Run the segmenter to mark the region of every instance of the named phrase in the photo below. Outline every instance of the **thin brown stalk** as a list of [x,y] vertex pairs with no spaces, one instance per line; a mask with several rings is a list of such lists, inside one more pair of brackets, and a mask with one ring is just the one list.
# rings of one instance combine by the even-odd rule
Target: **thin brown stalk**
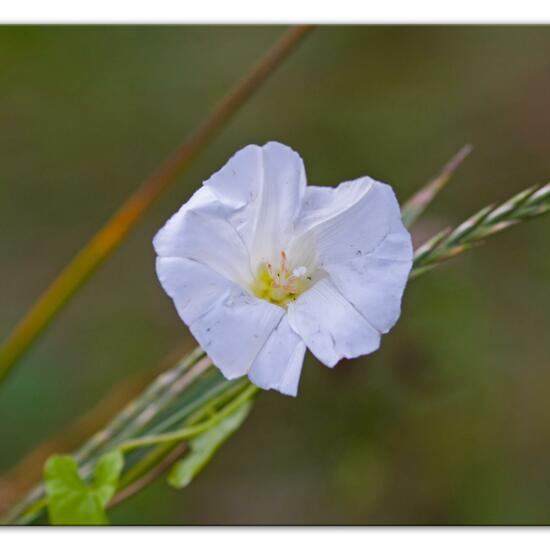
[[187,451],[188,447],[187,442],[182,442],[174,448],[153,468],[140,478],[117,493],[109,502],[107,506],[108,509],[114,507],[140,491],[161,476],[165,472]]
[[267,78],[294,49],[311,27],[307,26],[297,26],[289,29],[232,90],[227,93],[198,127],[182,144],[168,160],[139,187],[80,251],[45,291],[27,314],[8,337],[0,349],[0,381],[6,377],[15,363],[48,325],[55,315],[96,269],[115,249],[158,197],[188,166],[225,124],[252,95]]
[[445,188],[451,177],[465,159],[472,151],[472,145],[465,145],[451,158],[434,178],[433,178],[410,198],[402,207],[402,218],[405,225],[409,227],[415,222],[438,194],[441,190]]

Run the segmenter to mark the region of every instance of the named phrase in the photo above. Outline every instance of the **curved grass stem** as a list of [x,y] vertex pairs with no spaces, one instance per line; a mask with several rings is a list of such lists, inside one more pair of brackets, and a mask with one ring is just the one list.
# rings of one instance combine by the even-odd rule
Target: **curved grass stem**
[[101,263],[113,252],[156,199],[190,164],[227,122],[296,47],[311,28],[305,24],[289,29],[245,76],[219,102],[193,133],[187,138],[171,157],[137,189],[69,263],[45,291],[5,341],[0,350],[0,383],[8,375],[13,366],[54,318],[56,314],[84,283]]

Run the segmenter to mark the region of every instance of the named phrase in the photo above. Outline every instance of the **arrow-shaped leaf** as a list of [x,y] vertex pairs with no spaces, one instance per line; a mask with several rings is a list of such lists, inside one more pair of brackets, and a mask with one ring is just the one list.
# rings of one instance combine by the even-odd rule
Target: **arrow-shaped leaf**
[[105,512],[105,507],[115,492],[123,465],[123,455],[118,451],[114,451],[103,456],[98,462],[95,468],[93,481],[88,485],[80,476],[77,463],[71,455],[54,455],[45,463],[44,474],[50,523],[54,525],[102,525],[109,524],[108,518]]

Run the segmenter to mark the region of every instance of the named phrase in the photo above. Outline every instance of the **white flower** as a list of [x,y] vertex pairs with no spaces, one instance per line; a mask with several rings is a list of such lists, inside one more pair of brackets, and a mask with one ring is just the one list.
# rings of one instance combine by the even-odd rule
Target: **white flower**
[[173,300],[179,314],[194,336],[226,378],[231,379],[247,374],[253,383],[264,389],[274,389],[289,395],[296,395],[306,347],[325,365],[332,367],[342,358],[352,358],[375,351],[380,345],[381,334],[389,331],[400,315],[400,302],[412,263],[411,237],[401,222],[399,205],[390,186],[365,177],[340,184],[337,188],[307,186],[303,162],[298,154],[285,145],[271,142],[263,146],[249,145],[238,152],[194,194],[155,236],[154,245],[157,255],[157,274],[164,289]]

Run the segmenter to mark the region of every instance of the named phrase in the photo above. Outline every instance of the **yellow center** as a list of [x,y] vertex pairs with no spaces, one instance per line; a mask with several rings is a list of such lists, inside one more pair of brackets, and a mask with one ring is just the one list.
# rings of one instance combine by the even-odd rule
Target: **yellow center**
[[253,293],[258,297],[281,307],[286,308],[290,302],[294,300],[311,285],[312,278],[305,267],[301,266],[291,270],[285,251],[281,251],[281,258],[279,267],[275,267],[270,263],[264,263],[259,266],[257,275],[252,287]]

